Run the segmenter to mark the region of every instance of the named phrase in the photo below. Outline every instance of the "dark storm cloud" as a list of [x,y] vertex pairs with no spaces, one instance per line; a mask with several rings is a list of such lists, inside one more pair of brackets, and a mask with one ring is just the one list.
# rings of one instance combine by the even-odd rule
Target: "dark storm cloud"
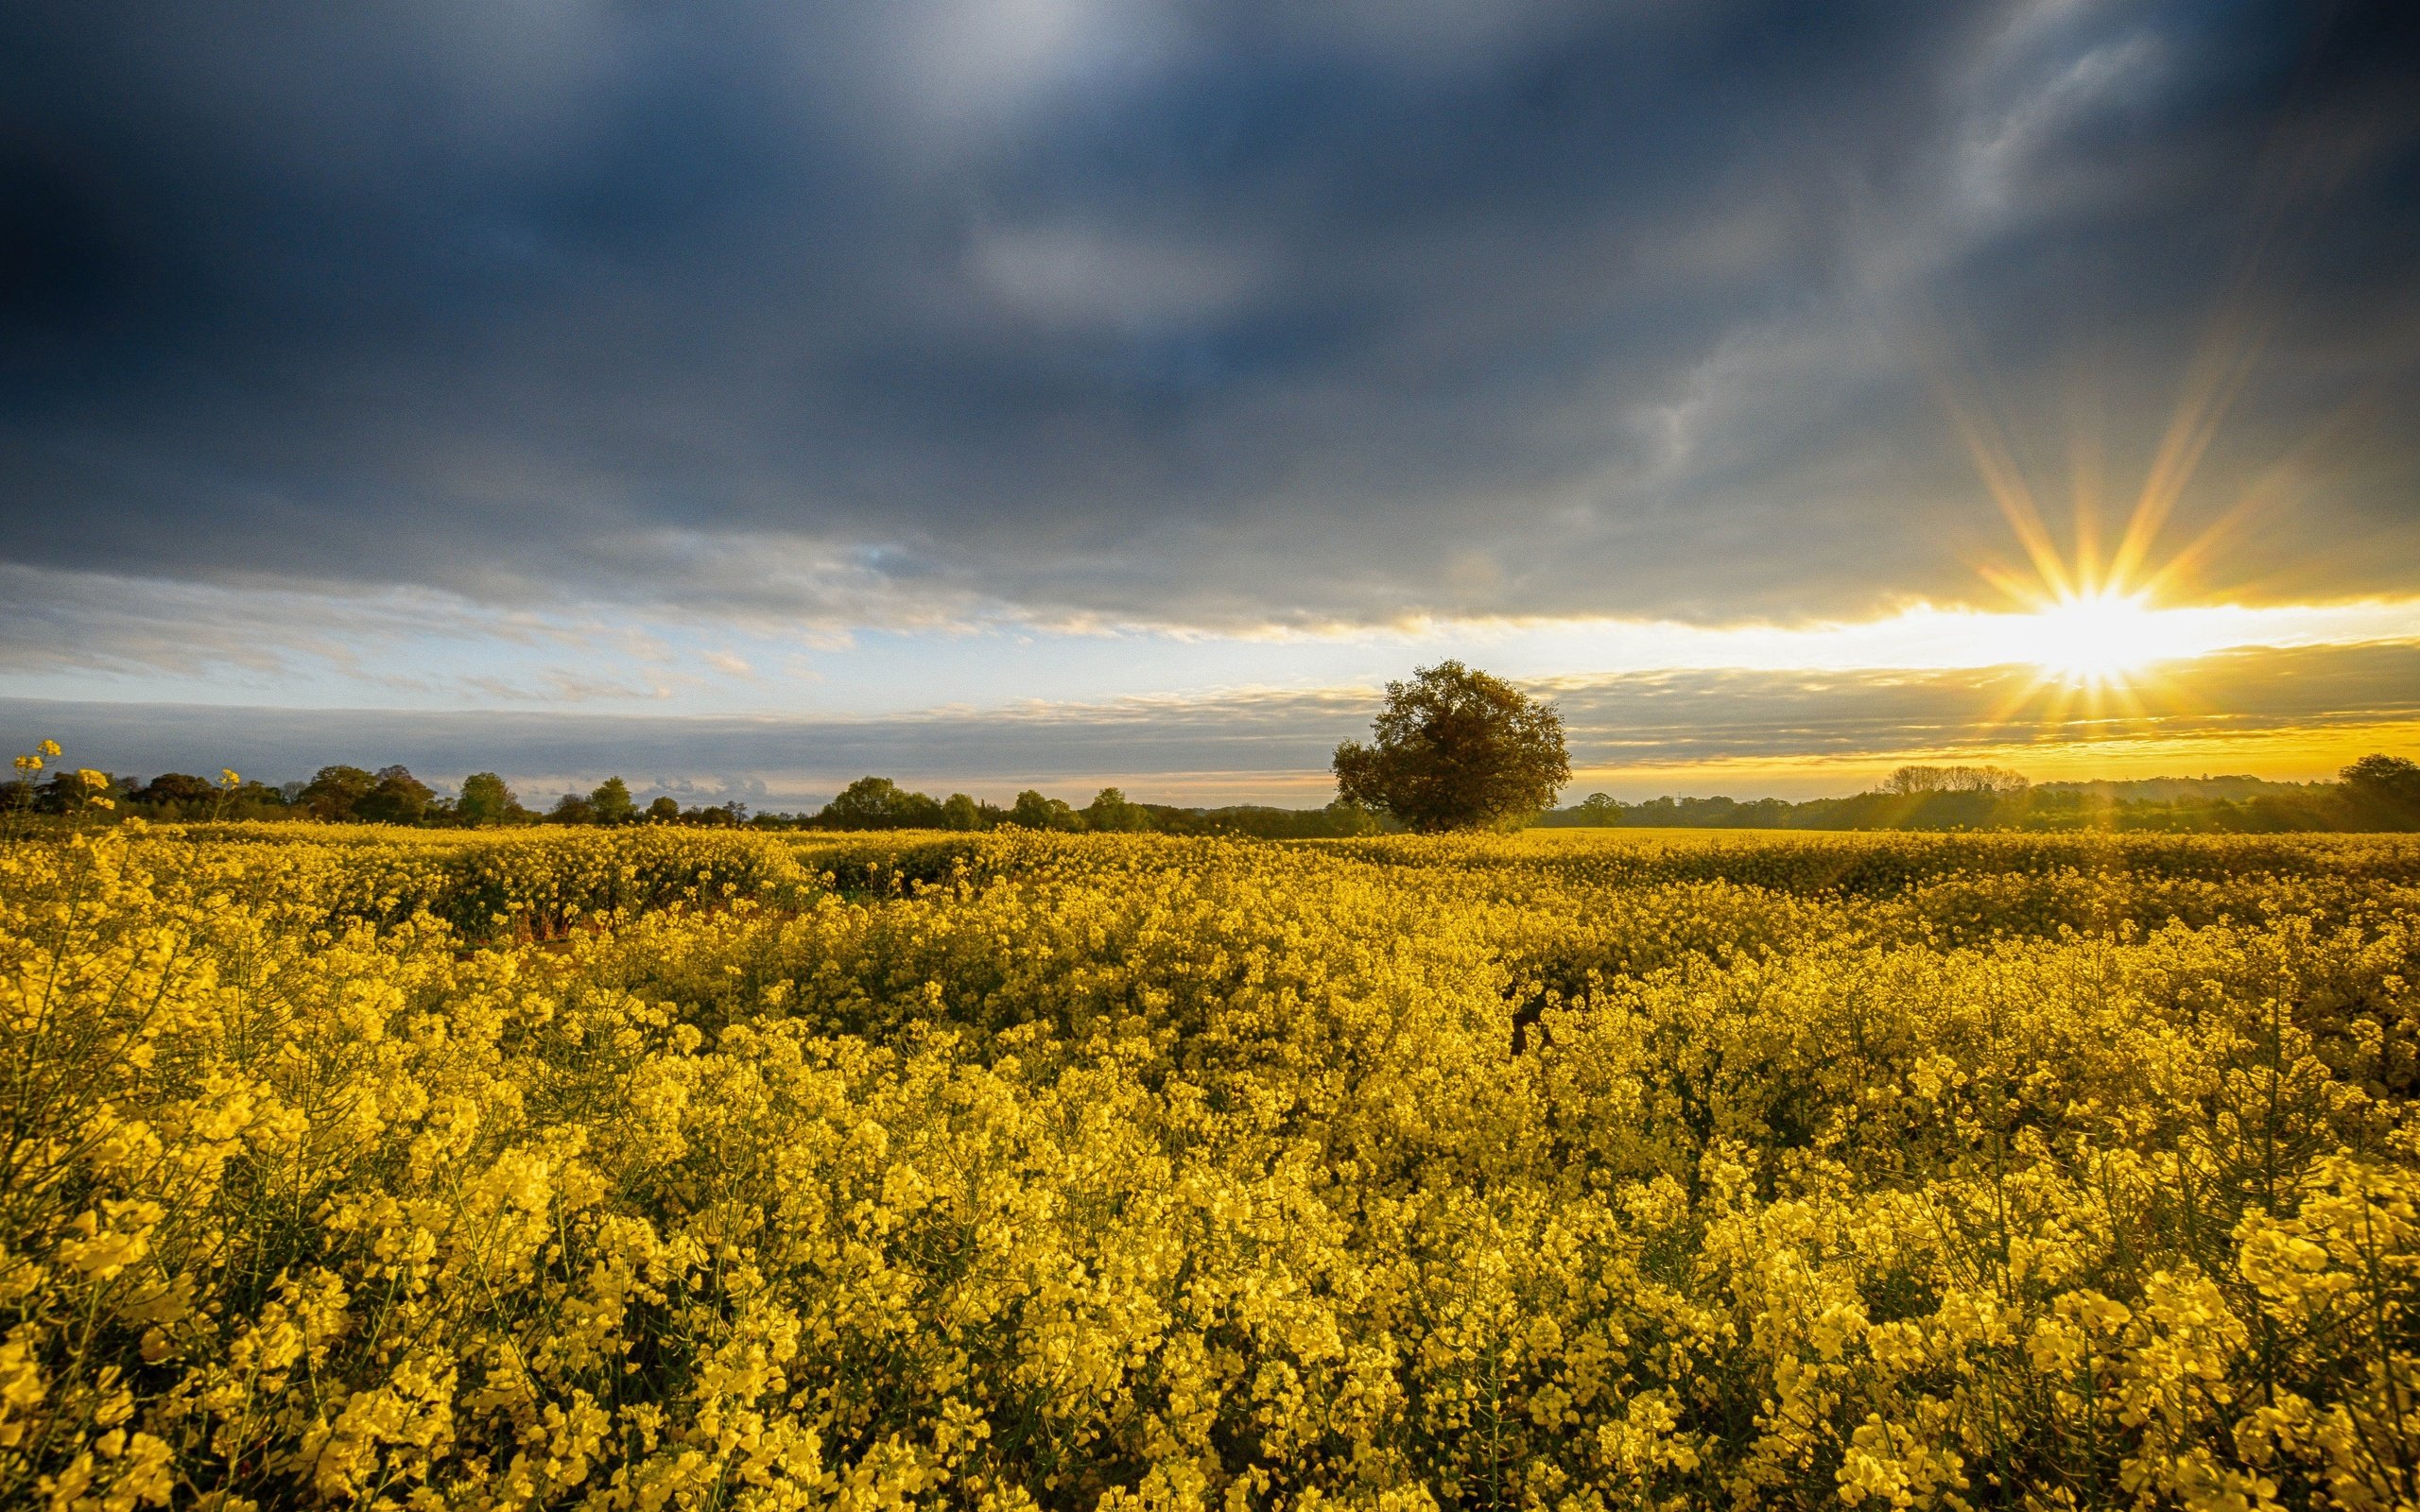
[[512,603],[549,594],[860,624],[999,611],[1214,624],[1445,612],[1837,612],[1893,592],[1963,592],[1966,555],[2000,535],[1936,392],[1994,413],[2044,488],[2064,490],[2069,446],[2101,449],[2110,488],[2132,490],[2193,359],[2216,335],[2259,353],[2180,517],[2206,521],[2267,469],[2275,505],[2215,559],[2221,580],[2300,593],[2408,588],[2420,565],[2420,441],[2391,422],[2420,400],[2420,141],[2411,8],[2381,5],[1564,6],[951,5],[907,6],[10,7],[0,26],[0,473],[10,562],[231,581],[432,585]]

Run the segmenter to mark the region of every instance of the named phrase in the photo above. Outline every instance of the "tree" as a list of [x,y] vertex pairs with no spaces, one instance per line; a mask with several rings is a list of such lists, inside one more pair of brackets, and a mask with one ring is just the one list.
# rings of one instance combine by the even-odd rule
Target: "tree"
[[629,822],[636,816],[636,806],[623,779],[617,775],[611,777],[593,790],[588,799],[594,822],[605,824],[619,824]]
[[653,799],[647,809],[647,817],[652,821],[666,823],[677,822],[682,816],[679,801],[668,795],[662,795]]
[[35,794],[35,807],[44,813],[80,816],[114,810],[121,791],[119,782],[109,773],[90,768],[55,770],[47,785]]
[[828,828],[851,830],[873,830],[912,828],[940,828],[945,823],[944,805],[923,793],[904,790],[890,779],[869,776],[856,780],[836,797],[817,815],[818,822]]
[[596,812],[591,799],[575,793],[564,793],[558,800],[546,816],[546,822],[558,824],[590,824],[596,821]]
[[366,769],[349,765],[322,766],[298,797],[301,803],[314,818],[334,822],[353,820],[358,804],[375,788],[378,779]]
[[1623,805],[1607,793],[1591,793],[1583,802],[1564,812],[1570,824],[1592,827],[1617,827],[1623,823]]
[[1381,829],[1377,816],[1364,805],[1340,796],[1317,812],[1324,837],[1339,837],[1379,833]]
[[2357,822],[2371,828],[2404,830],[2420,826],[2420,763],[2377,753],[2362,757],[2341,770],[2342,792]]
[[839,828],[872,828],[887,826],[892,822],[893,809],[902,795],[893,780],[869,775],[853,782],[825,804],[820,816],[825,822]]
[[1086,830],[1106,833],[1129,833],[1151,829],[1150,816],[1143,807],[1130,801],[1119,788],[1108,787],[1101,790],[1081,813]]
[[1084,819],[1064,800],[1046,798],[1034,789],[1019,792],[1005,822],[1032,830],[1064,832],[1080,831],[1084,826]]
[[908,796],[890,779],[869,775],[853,782],[824,806],[818,817],[831,828],[854,830],[888,829],[901,827]]
[[943,802],[940,827],[947,830],[971,832],[982,828],[982,815],[977,803],[971,796],[961,793],[954,793]]
[[157,816],[168,818],[191,818],[207,816],[218,806],[221,794],[217,786],[201,778],[188,774],[170,772],[162,774],[128,796],[131,800],[154,811]]
[[1513,825],[1546,810],[1570,775],[1559,713],[1553,705],[1530,698],[1507,682],[1450,660],[1388,685],[1386,705],[1374,724],[1372,744],[1344,741],[1332,759],[1341,799],[1386,813],[1409,829],[1424,833]]
[[2014,771],[1992,766],[1949,766],[1904,765],[1893,771],[1879,791],[1898,796],[1912,796],[1941,793],[1980,793],[2001,798],[2022,795],[2030,788],[2030,781]]
[[464,779],[457,806],[457,814],[464,823],[474,825],[497,824],[508,822],[522,812],[517,798],[500,776],[492,772],[473,773]]
[[285,816],[288,805],[280,789],[256,781],[240,782],[234,790],[226,794],[222,804],[216,812],[218,817],[231,819]]
[[400,824],[416,824],[425,817],[437,796],[400,764],[380,769],[372,790],[359,800],[355,808],[355,817],[371,822]]

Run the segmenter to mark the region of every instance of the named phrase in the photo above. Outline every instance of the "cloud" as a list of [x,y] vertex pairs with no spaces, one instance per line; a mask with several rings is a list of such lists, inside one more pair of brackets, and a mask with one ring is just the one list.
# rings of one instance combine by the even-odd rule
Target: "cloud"
[[1231,249],[1136,239],[1080,226],[1046,225],[997,229],[979,233],[969,254],[970,273],[1013,313],[1051,325],[1143,331],[1198,327],[1226,318],[1251,295],[1261,275],[1249,257]]
[[746,679],[748,663],[726,649],[676,647],[664,638],[692,627],[636,619],[606,606],[558,603],[514,610],[440,589],[316,583],[228,585],[0,565],[0,594],[11,610],[0,619],[0,651],[18,688],[111,684],[156,696],[164,690],[274,696],[282,702],[379,697],[395,701],[564,705],[667,698],[709,675]]
[[1224,628],[1487,613],[1841,614],[1908,595],[1974,597],[1973,559],[2004,537],[1936,398],[1938,331],[1956,332],[2044,497],[2066,497],[2069,455],[2095,451],[2120,512],[2217,311],[2266,333],[2258,365],[2178,508],[2178,540],[2234,506],[2249,478],[2290,458],[2296,483],[2212,550],[2204,576],[2252,594],[2393,590],[2420,571],[2420,444],[2391,422],[2420,402],[2413,32],[2390,6],[2352,6],[2329,31],[2308,8],[1633,6],[1132,7],[1049,0],[1026,6],[747,7],[664,15],[600,7],[354,7],[246,19],[116,16],[105,8],[15,7],[0,24],[0,452],[8,562],[261,592],[429,593],[508,611],[572,603],[805,623],[825,633],[1006,616]]

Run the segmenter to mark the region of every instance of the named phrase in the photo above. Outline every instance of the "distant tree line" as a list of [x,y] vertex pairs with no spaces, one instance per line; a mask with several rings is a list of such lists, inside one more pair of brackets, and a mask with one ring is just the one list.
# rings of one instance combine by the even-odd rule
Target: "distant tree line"
[[58,771],[39,782],[21,778],[10,799],[36,814],[63,815],[103,807],[118,815],[164,821],[297,819],[426,826],[531,822],[540,817],[521,806],[500,778],[489,772],[471,776],[458,797],[444,798],[399,764],[372,770],[348,765],[323,766],[313,779],[276,785],[240,780],[230,770],[217,782],[174,771],[147,780],[84,771]]
[[933,829],[974,832],[1008,826],[1056,833],[1159,833],[1176,834],[1248,834],[1272,838],[1337,837],[1377,833],[1390,826],[1366,809],[1340,799],[1320,809],[1298,810],[1258,805],[1192,808],[1132,801],[1118,787],[1104,787],[1081,809],[1034,790],[1023,790],[1006,808],[959,792],[942,799],[899,787],[891,779],[870,776],[856,781],[815,814],[779,816],[779,822],[803,829],[847,831]]
[[458,795],[444,797],[400,764],[373,769],[343,765],[321,767],[311,780],[274,786],[223,772],[217,782],[173,771],[147,781],[83,769],[42,772],[42,758],[28,758],[0,802],[0,811],[40,816],[135,816],[161,822],[277,819],[441,827],[662,824],[839,831],[932,829],[974,832],[1011,826],[1047,832],[1219,833],[1300,838],[1372,833],[1392,827],[1362,808],[1340,800],[1310,811],[1251,805],[1203,809],[1133,802],[1117,787],[1103,788],[1081,809],[1030,789],[1005,807],[958,792],[940,799],[873,775],[856,781],[818,811],[751,813],[749,803],[735,799],[686,806],[668,794],[641,805],[618,774],[585,793],[564,793],[544,813],[526,806],[501,776],[486,771],[466,777]]
[[1804,801],[1666,797],[1629,804],[1600,793],[1541,816],[1541,827],[1736,828],[1822,830],[2015,829],[2036,831],[2100,830],[2186,833],[2274,833],[2318,831],[2408,831],[2420,829],[2420,763],[2378,753],[2344,766],[2337,782],[2280,783],[2247,778],[2188,779],[2033,784],[2011,770],[1985,766],[1903,766],[1870,793]]
[[[1410,828],[1396,812],[1342,797],[1315,810],[1253,805],[1203,808],[1136,802],[1109,786],[1081,807],[1026,789],[1007,807],[958,792],[941,799],[877,776],[861,777],[816,811],[754,813],[740,799],[688,805],[666,794],[641,805],[619,775],[584,793],[564,793],[544,813],[526,806],[501,776],[472,773],[455,796],[442,796],[403,766],[325,765],[310,781],[270,785],[223,771],[216,781],[173,771],[146,781],[86,769],[47,769],[40,753],[19,758],[13,782],[0,791],[0,816],[142,817],[162,822],[287,819],[437,827],[659,824],[848,832],[924,829],[977,832],[1011,826],[1043,832],[1249,835],[1269,838],[1348,837]],[[1792,830],[2102,830],[2216,833],[2420,830],[2420,763],[2378,753],[2349,764],[2335,782],[2278,783],[2245,777],[2032,784],[2017,773],[1991,766],[1903,765],[1870,793],[1804,801],[1668,797],[1626,803],[1601,793],[1537,816],[1539,827],[1748,828]]]

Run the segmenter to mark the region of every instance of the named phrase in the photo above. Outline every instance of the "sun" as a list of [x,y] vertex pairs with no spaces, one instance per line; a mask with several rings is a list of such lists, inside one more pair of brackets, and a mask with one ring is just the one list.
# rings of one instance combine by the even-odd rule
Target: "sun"
[[2104,590],[2062,595],[2030,615],[2021,628],[2030,661],[2046,674],[2074,685],[2096,688],[2123,687],[2160,655],[2157,612],[2148,603],[2148,594]]

